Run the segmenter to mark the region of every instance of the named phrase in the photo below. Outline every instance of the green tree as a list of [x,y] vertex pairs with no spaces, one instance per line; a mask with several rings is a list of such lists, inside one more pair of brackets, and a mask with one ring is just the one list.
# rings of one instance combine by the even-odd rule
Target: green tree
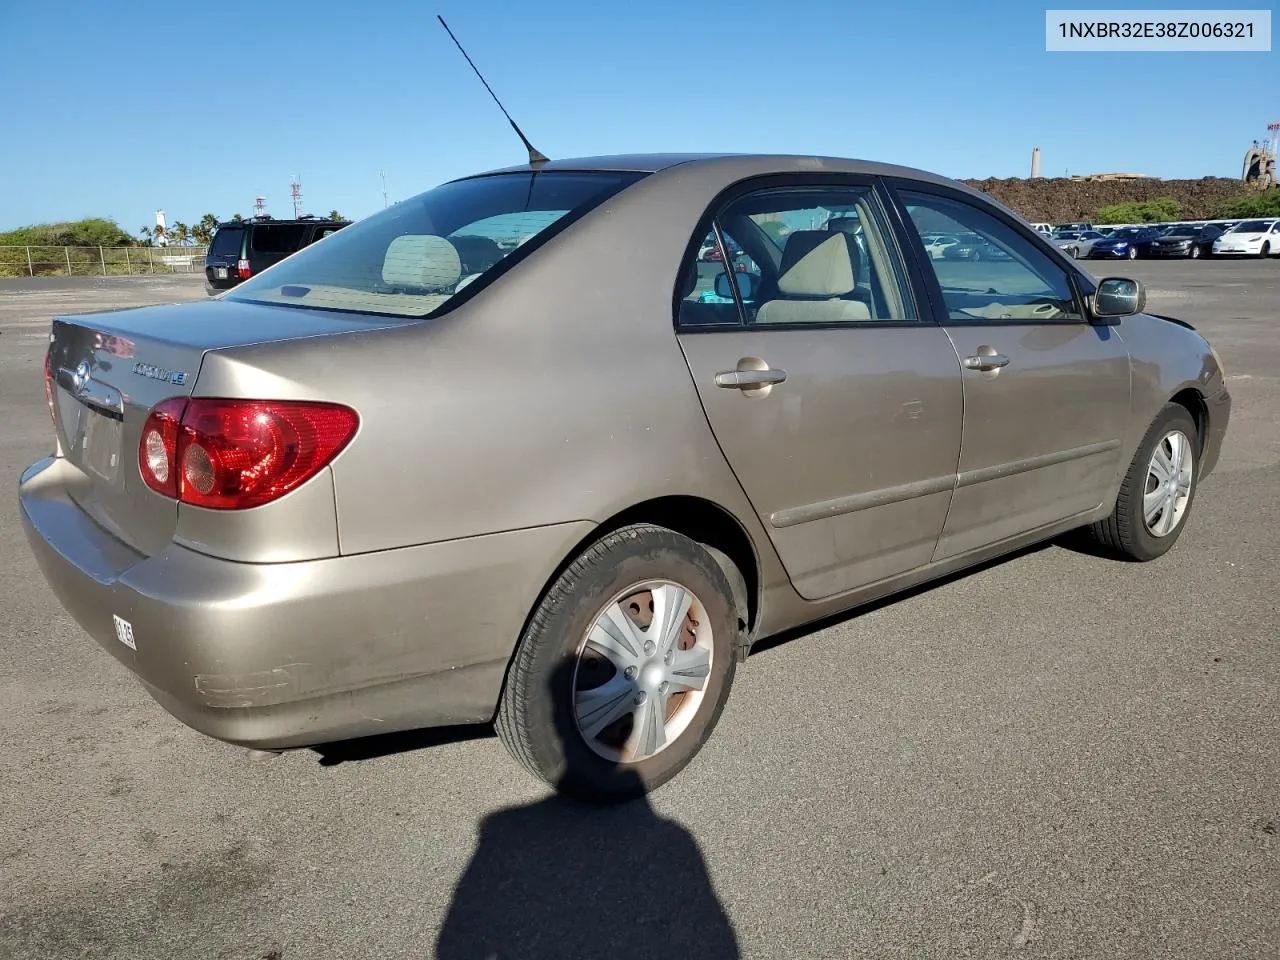
[[47,224],[35,224],[0,233],[0,245],[65,246],[130,246],[136,239],[114,221],[103,218],[87,218],[76,221]]
[[1161,197],[1150,200],[1121,203],[1103,207],[1098,210],[1094,220],[1096,224],[1153,223],[1173,221],[1179,218],[1181,207],[1180,203],[1173,197]]
[[240,222],[244,220],[244,218],[241,214],[237,212],[232,215],[231,220],[234,222]]
[[1280,187],[1273,187],[1257,195],[1228,202],[1220,208],[1219,216],[1226,218],[1255,218],[1280,217]]
[[206,213],[196,225],[191,228],[191,234],[198,244],[208,245],[217,229],[219,224],[218,218],[213,213]]
[[181,245],[187,244],[190,239],[190,229],[186,223],[175,220],[169,229],[169,234],[174,243]]
[[335,208],[328,213],[328,219],[337,221],[346,220]]

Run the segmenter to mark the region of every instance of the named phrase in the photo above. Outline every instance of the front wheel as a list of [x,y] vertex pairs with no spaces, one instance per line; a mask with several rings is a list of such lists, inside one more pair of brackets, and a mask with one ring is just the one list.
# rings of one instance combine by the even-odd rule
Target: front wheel
[[675,776],[695,757],[712,732],[729,694],[736,668],[738,613],[731,584],[715,558],[697,542],[666,528],[637,523],[608,534],[576,558],[553,583],[535,611],[517,647],[497,713],[495,729],[508,750],[528,771],[566,795],[597,804],[620,803],[649,792]]
[[1201,250],[1199,246],[1195,244],[1193,244],[1190,249],[1189,255],[1191,259],[1201,258]]
[[1270,249],[1269,242],[1264,242],[1260,250],[1259,257],[1264,259],[1270,256]]
[[1138,258],[1138,251],[1136,247],[1131,246],[1128,250],[1127,256],[1129,260],[1134,260]]
[[1194,420],[1185,408],[1176,404],[1167,404],[1155,419],[1137,452],[1123,481],[1111,516],[1092,525],[1090,532],[1095,541],[1111,552],[1125,558],[1140,561],[1152,560],[1171,550],[1183,530],[1194,499],[1198,474],[1199,437]]

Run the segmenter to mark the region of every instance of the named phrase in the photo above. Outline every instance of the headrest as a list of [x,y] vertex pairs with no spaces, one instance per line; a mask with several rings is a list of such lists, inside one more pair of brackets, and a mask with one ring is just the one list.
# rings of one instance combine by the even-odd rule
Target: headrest
[[830,233],[824,230],[801,230],[792,232],[788,237],[781,264],[778,288],[781,293],[794,296],[827,297],[840,297],[856,289],[852,244],[848,234],[841,232]]
[[437,289],[456,284],[461,275],[461,261],[457,250],[446,238],[436,235],[401,235],[392,240],[385,255],[382,271],[382,280],[390,285]]
[[837,217],[828,219],[826,227],[828,232],[843,232],[851,234],[855,234],[861,231],[862,225],[860,218],[856,217]]
[[466,274],[483,272],[503,259],[504,254],[496,242],[490,237],[465,235],[452,238],[451,242],[458,251],[462,264],[462,272]]

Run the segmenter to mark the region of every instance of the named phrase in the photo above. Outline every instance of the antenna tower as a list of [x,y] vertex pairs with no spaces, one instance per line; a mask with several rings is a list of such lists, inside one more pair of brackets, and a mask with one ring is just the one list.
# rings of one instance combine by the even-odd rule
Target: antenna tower
[[265,202],[265,197],[259,196],[255,198],[254,213],[255,217],[259,217],[264,216],[266,211]]
[[1277,153],[1278,147],[1280,144],[1280,121],[1276,121],[1268,124],[1268,130],[1270,135],[1269,142],[1269,150],[1274,157]]
[[301,203],[302,195],[300,174],[291,181],[290,189],[293,205],[295,219],[301,216]]

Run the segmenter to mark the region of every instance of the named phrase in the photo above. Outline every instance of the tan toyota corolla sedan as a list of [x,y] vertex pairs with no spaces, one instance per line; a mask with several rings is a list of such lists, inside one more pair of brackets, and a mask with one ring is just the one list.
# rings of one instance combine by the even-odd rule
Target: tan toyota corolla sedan
[[[210,301],[53,319],[45,378],[57,449],[22,475],[20,505],[31,547],[61,604],[176,717],[212,738],[273,750],[442,724],[491,722],[519,762],[562,792],[610,803],[658,786],[688,764],[714,729],[738,668],[754,641],[1079,527],[1120,557],[1150,561],[1171,548],[1188,521],[1198,482],[1214,468],[1231,412],[1221,362],[1188,324],[1145,312],[1142,284],[1122,277],[1095,281],[1020,218],[967,186],[917,170],[820,156],[677,156],[601,157],[521,166],[449,182],[352,225]],[[931,258],[921,237],[968,236],[982,258]]]

